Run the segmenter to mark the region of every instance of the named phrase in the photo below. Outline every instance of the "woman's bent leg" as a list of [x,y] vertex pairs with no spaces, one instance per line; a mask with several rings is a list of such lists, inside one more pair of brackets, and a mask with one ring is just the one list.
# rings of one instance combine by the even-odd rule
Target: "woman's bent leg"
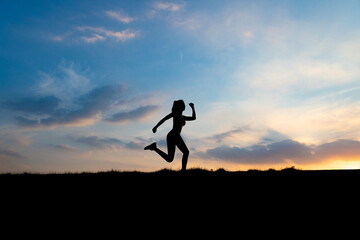
[[158,153],[163,159],[170,163],[171,162],[172,162],[174,158],[174,153],[172,156],[165,153],[161,150],[158,148],[154,149],[154,151]]
[[163,159],[170,163],[171,162],[173,161],[175,153],[175,144],[174,137],[170,132],[167,137],[167,142],[168,154],[167,154],[158,148],[156,146],[153,150],[159,154]]

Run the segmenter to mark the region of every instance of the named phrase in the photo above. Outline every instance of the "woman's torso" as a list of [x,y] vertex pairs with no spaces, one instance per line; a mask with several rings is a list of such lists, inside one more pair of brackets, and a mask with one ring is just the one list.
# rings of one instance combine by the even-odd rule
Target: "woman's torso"
[[180,134],[183,126],[185,125],[185,121],[182,115],[180,114],[174,114],[173,117],[173,127],[172,131],[174,131],[179,134]]

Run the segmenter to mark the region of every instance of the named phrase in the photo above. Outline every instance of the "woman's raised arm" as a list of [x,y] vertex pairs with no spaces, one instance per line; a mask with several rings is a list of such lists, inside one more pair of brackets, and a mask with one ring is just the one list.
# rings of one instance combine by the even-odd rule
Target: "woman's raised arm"
[[191,117],[187,116],[184,116],[184,120],[189,121],[197,120],[196,119],[196,115],[195,108],[193,103],[189,103],[189,104],[192,109],[192,115]]

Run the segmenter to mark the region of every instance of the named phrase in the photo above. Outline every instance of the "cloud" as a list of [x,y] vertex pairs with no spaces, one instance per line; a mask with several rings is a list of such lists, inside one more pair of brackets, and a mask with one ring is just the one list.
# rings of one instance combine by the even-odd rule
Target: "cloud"
[[23,148],[30,145],[32,141],[31,138],[31,133],[30,135],[25,132],[23,132],[20,128],[16,127],[3,126],[5,127],[0,127],[0,146],[8,148],[13,148],[18,149]]
[[121,123],[129,121],[134,121],[139,120],[148,116],[155,111],[158,107],[158,106],[153,105],[150,105],[146,106],[141,106],[135,109],[130,111],[126,111],[120,112],[114,114],[110,117],[106,119],[107,121],[112,122]]
[[129,29],[127,29],[120,32],[116,32],[108,31],[106,30],[105,34],[108,36],[113,37],[118,40],[124,41],[135,38],[138,34],[135,32]]
[[54,96],[48,96],[44,97],[26,97],[19,100],[12,101],[8,101],[4,103],[5,107],[11,110],[17,111],[25,113],[38,114],[48,114],[54,112],[57,107],[58,107],[61,100],[58,98]]
[[124,144],[124,143],[122,140],[115,138],[104,137],[92,136],[83,137],[85,136],[78,138],[76,141],[80,143],[82,143],[90,147],[95,148],[104,149],[108,148],[109,149],[118,148]]
[[[139,36],[139,32],[129,29],[125,29],[121,31],[116,31],[102,27],[96,27],[90,26],[84,25],[86,26],[77,26],[72,30],[67,32],[66,34],[53,36],[51,35],[50,40],[58,42],[64,42],[65,40],[70,41],[77,42],[81,41],[87,43],[92,44],[110,39],[114,39],[115,40],[124,42],[135,38]],[[125,21],[129,21],[130,17],[128,20],[124,20],[127,18],[123,18],[123,22]]]
[[133,21],[133,18],[129,17],[125,15],[120,12],[116,12],[111,10],[107,10],[109,11],[105,11],[106,15],[114,19],[115,19],[120,22],[127,24]]
[[3,173],[16,172],[25,171],[25,170],[29,164],[27,157],[24,156],[15,151],[10,148],[4,148],[0,145],[0,172]]
[[12,150],[6,149],[4,149],[0,148],[0,159],[4,158],[5,159],[9,158],[11,159],[15,158],[16,159],[20,159],[25,157]]
[[339,160],[354,159],[359,160],[360,156],[360,142],[355,140],[341,139],[333,142],[322,144],[316,147],[315,148],[316,152],[316,156],[320,159],[335,159]]
[[163,10],[170,11],[174,12],[179,10],[184,7],[185,3],[183,2],[179,3],[169,2],[155,2],[153,6],[156,10]]
[[49,146],[55,149],[56,149],[69,152],[73,152],[77,150],[75,147],[65,144],[49,144]]
[[76,97],[80,95],[84,94],[90,91],[92,87],[90,83],[91,77],[88,69],[84,69],[79,65],[72,62],[67,62],[63,59],[60,64],[52,71],[46,72],[39,71],[40,78],[38,82],[32,89],[35,95],[48,96],[52,95],[62,100],[60,104],[62,107],[71,105],[72,100]]
[[[94,87],[92,89],[88,72],[73,64],[68,65],[63,61],[53,72],[47,73],[40,72],[41,80],[28,91],[30,96],[26,96],[18,99],[10,99],[2,102],[3,109],[11,113],[9,116],[14,119],[18,126],[30,129],[34,128],[38,129],[53,128],[63,126],[83,126],[92,125],[97,122],[103,120],[110,122],[121,122],[141,120],[150,115],[159,107],[151,103],[157,102],[152,93],[148,93],[137,95],[131,95],[125,85],[121,84],[116,84]],[[124,111],[124,109],[133,109],[129,111]]]
[[238,128],[237,128],[227,131],[217,134],[215,134],[212,136],[206,138],[206,140],[212,140],[216,142],[217,143],[221,143],[224,141],[226,141],[232,138],[236,138],[238,134],[241,134],[249,130],[249,128],[247,127],[240,127]]
[[116,40],[125,41],[132,39],[139,35],[136,32],[129,29],[126,29],[122,31],[118,32],[106,29],[102,27],[81,26],[76,28],[78,31],[83,32],[87,31],[91,33],[91,37],[88,37],[84,36],[81,38],[85,41],[89,43],[93,43],[99,40],[105,40],[106,38],[107,37],[112,38]]
[[266,134],[260,138],[260,144],[267,144],[271,143],[278,142],[288,139],[288,136],[285,135],[279,132],[272,129],[267,129]]
[[290,163],[304,165],[309,164],[313,164],[332,161],[334,160],[349,161],[355,160],[359,161],[360,157],[360,141],[342,139],[327,143],[316,145],[308,145],[289,139],[263,145],[254,145],[249,147],[243,148],[227,146],[222,146],[209,149],[205,151],[196,153],[197,156],[203,159],[216,159],[239,164],[269,164]]
[[[245,6],[237,7],[231,6],[230,8],[218,9],[215,14],[204,11],[187,12],[182,15],[171,18],[170,21],[176,29],[184,30],[187,35],[204,44],[213,48],[217,48],[224,49],[228,48],[232,49],[235,47],[251,47],[258,39],[263,37],[261,34],[265,28],[265,22],[261,19],[261,15],[255,10]],[[225,3],[222,7],[226,5]]]
[[147,146],[142,142],[131,141],[127,143],[123,146],[126,148],[132,150],[143,150],[144,146]]
[[256,145],[262,145],[269,144],[289,139],[289,137],[273,129],[260,127],[257,127],[253,124],[245,124],[240,127],[236,127],[229,130],[221,131],[220,133],[216,133],[208,137],[203,137],[199,139],[202,143],[203,147],[207,145],[208,147],[213,146],[236,146],[241,148],[245,148],[249,146]]
[[39,120],[37,119],[30,119],[26,117],[18,116],[16,117],[14,117],[14,118],[19,126],[27,128],[34,128],[39,127]]
[[275,163],[285,163],[289,160],[295,161],[298,160],[304,160],[308,159],[312,157],[312,149],[305,145],[295,141],[289,139],[266,145],[254,145],[250,147],[246,148],[242,148],[226,146],[217,147],[215,148],[206,150],[206,152],[199,154],[204,158],[213,158],[233,162],[245,164],[252,164]]
[[136,139],[130,141],[126,140],[122,140],[118,138],[106,137],[101,137],[93,135],[94,136],[83,136],[75,139],[76,142],[84,144],[91,148],[100,149],[117,149],[124,148],[130,150],[143,150],[144,146],[150,141],[146,141],[140,138],[136,138]]
[[73,32],[71,31],[66,32],[61,34],[54,34],[50,33],[48,39],[55,42],[60,42],[58,43],[65,41],[69,36],[73,34]]
[[86,36],[81,37],[82,40],[88,43],[94,43],[100,40],[105,40],[105,37],[102,36],[98,34],[92,34],[92,37],[84,37]]
[[312,97],[305,100],[301,99],[300,103],[294,99],[288,100],[289,104],[280,104],[272,105],[257,99],[259,106],[251,106],[261,114],[258,119],[268,127],[283,133],[292,138],[302,142],[319,144],[328,141],[332,141],[343,138],[348,139],[354,139],[358,137],[360,133],[360,127],[359,129],[360,119],[359,120],[360,113],[359,100],[355,100],[358,98],[359,90],[349,92],[345,91],[345,95],[340,95],[334,94]]
[[291,89],[321,89],[321,88],[347,84],[357,80],[360,75],[360,71],[355,66],[349,65],[343,63],[323,60],[322,61],[311,59],[313,58],[303,59],[299,58],[293,59],[286,58],[281,60],[277,59],[273,59],[266,63],[253,65],[247,68],[243,68],[239,77],[247,82],[249,86],[258,89],[270,90],[270,91],[275,89],[283,91]]
[[64,40],[64,37],[57,35],[53,36],[50,38],[54,41],[61,42]]
[[104,111],[108,110],[112,103],[116,103],[125,91],[124,87],[120,85],[110,85],[96,88],[91,91],[87,94],[81,96],[74,101],[79,105],[79,108],[74,110],[60,110],[48,118],[42,119],[40,123],[46,126],[59,125],[64,125],[80,123],[88,120],[92,121],[96,119],[98,115],[101,115]]
[[[74,100],[76,107],[62,108],[55,108],[53,104],[49,104],[50,106],[43,104],[43,101],[30,101],[31,104],[28,104],[22,101],[22,100],[12,105],[16,106],[16,110],[23,110],[24,113],[31,113],[33,116],[40,112],[48,116],[43,117],[39,115],[34,117],[20,116],[14,117],[19,125],[25,127],[31,128],[35,127],[42,128],[62,126],[86,125],[93,124],[96,120],[100,120],[103,113],[109,109],[112,105],[116,103],[122,98],[125,91],[125,87],[120,85],[109,85],[95,88],[88,93],[79,97]],[[35,109],[34,112],[30,110]],[[58,98],[56,102],[58,104]],[[49,97],[44,98],[48,99]]]
[[18,125],[29,128],[39,128],[54,127],[62,125],[82,125],[94,123],[100,116],[103,111],[108,109],[112,101],[108,99],[107,103],[106,98],[112,98],[115,102],[118,95],[125,91],[123,86],[117,85],[99,87],[91,89],[90,79],[87,75],[87,70],[82,70],[80,66],[62,61],[55,70],[49,73],[40,72],[40,79],[36,85],[29,90],[31,96],[25,97],[15,100],[9,100],[4,102],[3,107],[18,114],[14,118]]

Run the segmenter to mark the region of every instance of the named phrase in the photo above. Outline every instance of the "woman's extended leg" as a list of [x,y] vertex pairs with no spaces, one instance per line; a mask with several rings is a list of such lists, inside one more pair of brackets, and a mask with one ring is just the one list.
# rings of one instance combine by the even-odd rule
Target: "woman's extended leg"
[[189,151],[185,143],[181,137],[180,135],[177,139],[176,143],[177,147],[181,150],[183,154],[182,161],[182,171],[186,170],[187,163],[188,161]]

